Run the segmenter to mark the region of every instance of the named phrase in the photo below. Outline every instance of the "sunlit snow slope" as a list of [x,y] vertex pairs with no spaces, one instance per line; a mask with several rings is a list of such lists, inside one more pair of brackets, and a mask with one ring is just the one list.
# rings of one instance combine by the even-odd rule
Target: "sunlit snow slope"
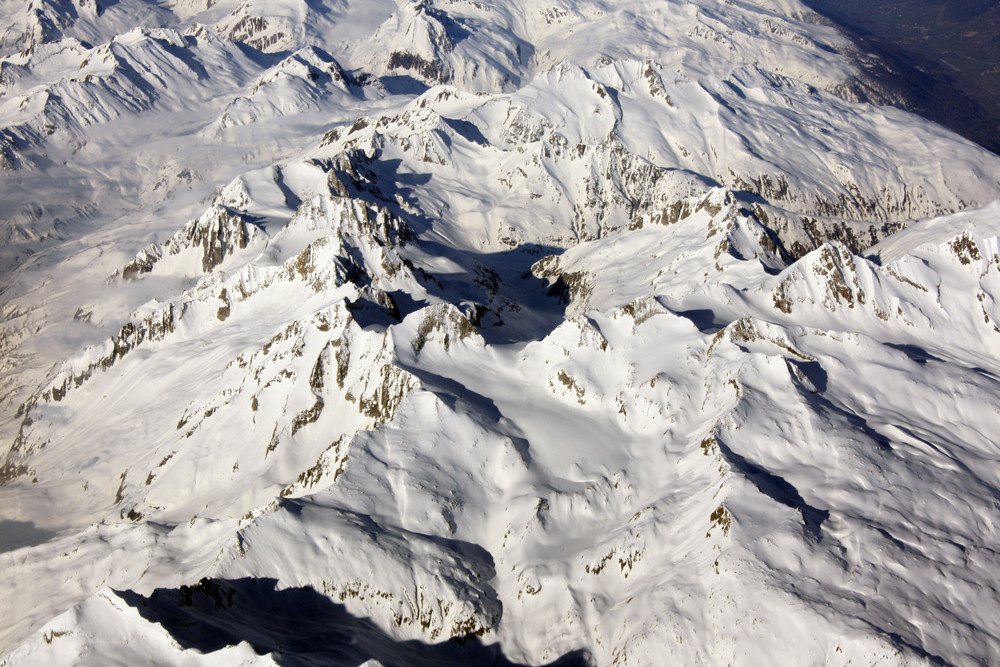
[[364,665],[989,664],[1000,660],[1000,534],[1000,158],[916,116],[877,103],[893,101],[857,64],[855,47],[796,1],[293,0],[33,0],[0,9],[0,664]]

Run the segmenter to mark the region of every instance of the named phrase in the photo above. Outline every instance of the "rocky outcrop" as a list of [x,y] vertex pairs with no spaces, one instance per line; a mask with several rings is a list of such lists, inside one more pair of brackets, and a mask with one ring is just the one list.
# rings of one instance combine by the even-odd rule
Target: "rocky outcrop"
[[242,212],[223,205],[215,204],[199,218],[192,220],[162,245],[153,244],[139,251],[134,259],[119,272],[123,280],[134,280],[153,270],[158,262],[165,257],[188,255],[195,257],[201,272],[209,273],[222,264],[226,259],[251,245],[262,241],[265,235],[253,221]]

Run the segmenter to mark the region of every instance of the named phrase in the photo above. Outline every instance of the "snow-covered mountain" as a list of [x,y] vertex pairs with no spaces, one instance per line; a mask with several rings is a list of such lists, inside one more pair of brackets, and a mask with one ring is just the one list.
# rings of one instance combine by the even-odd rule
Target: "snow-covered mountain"
[[847,40],[795,0],[749,2],[342,0],[35,1],[0,9],[4,29],[0,62],[0,239],[0,664],[550,664],[991,663],[1000,657],[998,586],[1000,335],[1000,157],[916,116],[879,104],[893,100]]

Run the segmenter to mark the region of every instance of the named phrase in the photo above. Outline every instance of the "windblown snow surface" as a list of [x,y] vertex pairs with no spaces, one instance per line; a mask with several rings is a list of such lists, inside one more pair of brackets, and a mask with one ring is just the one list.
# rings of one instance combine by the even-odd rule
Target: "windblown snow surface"
[[863,73],[856,48],[796,0],[79,0],[34,0],[0,5],[0,665],[345,665],[990,664],[1000,661],[1000,158],[920,118],[873,102],[893,97]]

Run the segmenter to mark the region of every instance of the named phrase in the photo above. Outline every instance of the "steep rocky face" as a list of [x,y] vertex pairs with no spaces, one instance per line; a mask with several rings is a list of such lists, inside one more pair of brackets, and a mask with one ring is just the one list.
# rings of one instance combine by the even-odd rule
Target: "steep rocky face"
[[143,249],[120,271],[123,280],[134,280],[143,274],[152,271],[157,262],[165,256],[194,255],[196,260],[200,259],[200,271],[209,273],[224,262],[227,257],[245,249],[258,240],[261,233],[256,225],[240,212],[217,204],[196,220],[192,220],[161,246],[154,244]]
[[[512,30],[506,11],[483,4],[467,2],[442,4],[427,0],[399,2],[397,10],[382,23],[369,39],[356,46],[352,56],[368,70],[374,73],[433,86],[437,84],[456,84],[464,89],[498,91],[515,89],[528,69],[530,45]],[[476,31],[477,39],[487,41],[474,46],[469,38]]]

